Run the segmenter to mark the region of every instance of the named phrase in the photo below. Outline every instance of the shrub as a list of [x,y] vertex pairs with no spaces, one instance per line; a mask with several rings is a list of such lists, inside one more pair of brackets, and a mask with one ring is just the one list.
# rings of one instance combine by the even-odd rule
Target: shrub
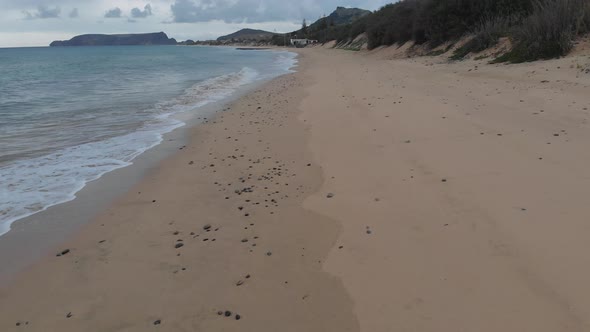
[[497,62],[509,61],[514,63],[519,62],[531,61],[539,59],[548,59],[562,56],[566,54],[572,49],[574,37],[580,32],[584,25],[587,13],[588,4],[583,0],[537,0],[534,5],[534,12],[524,20],[521,25],[517,26],[512,33],[512,37],[515,44],[513,50],[494,61]]

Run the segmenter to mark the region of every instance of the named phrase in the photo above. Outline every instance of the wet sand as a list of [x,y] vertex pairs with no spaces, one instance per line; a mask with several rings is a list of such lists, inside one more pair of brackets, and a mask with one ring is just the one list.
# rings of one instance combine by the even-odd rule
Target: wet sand
[[486,65],[481,60],[447,64],[440,58],[394,59],[385,51],[361,53],[314,48],[301,50],[300,72],[277,79],[227,107],[211,122],[192,128],[187,145],[177,146],[178,151],[82,230],[18,276],[17,280],[0,290],[0,331],[370,331],[590,331],[590,292],[585,291],[590,272],[588,263],[590,198],[590,129],[590,75],[578,70],[589,62],[587,56],[512,66]]

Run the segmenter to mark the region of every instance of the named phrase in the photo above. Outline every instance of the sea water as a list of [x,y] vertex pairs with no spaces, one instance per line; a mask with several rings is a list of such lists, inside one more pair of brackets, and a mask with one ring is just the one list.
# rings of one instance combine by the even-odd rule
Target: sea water
[[88,183],[113,170],[130,165],[137,156],[160,143],[164,134],[184,125],[175,115],[180,113],[198,116],[201,108],[210,103],[228,99],[242,87],[271,79],[291,71],[296,64],[296,54],[283,51],[247,51],[222,47],[140,46],[120,46],[112,47],[27,48],[0,49],[0,235],[9,231],[12,222],[70,200]]

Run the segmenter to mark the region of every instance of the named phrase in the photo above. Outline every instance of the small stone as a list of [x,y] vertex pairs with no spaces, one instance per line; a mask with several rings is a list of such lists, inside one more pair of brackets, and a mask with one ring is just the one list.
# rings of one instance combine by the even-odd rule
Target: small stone
[[240,241],[243,243],[249,242],[248,241],[248,239],[245,239],[245,238]]
[[241,318],[242,317],[238,314],[236,314],[235,317],[236,320],[240,320]]
[[227,317],[230,317],[232,315],[231,311],[225,311],[224,315]]
[[329,198],[333,198],[334,196],[334,194],[332,193],[328,193],[326,197]]
[[266,253],[267,256],[271,256],[272,255],[272,251],[271,253],[270,251]]
[[159,319],[155,321],[154,320],[153,325],[160,325],[161,324],[161,320]]
[[184,246],[184,244],[180,242],[178,243],[176,243],[175,248],[178,249]]
[[240,286],[244,284],[244,281],[243,280],[239,280],[236,284],[236,286]]
[[208,230],[211,229],[212,226],[209,224],[208,224],[204,226],[203,227],[204,230]]
[[70,249],[66,249],[64,250],[63,250],[55,256],[59,257],[62,256],[63,256],[69,253],[70,251]]
[[71,318],[72,317],[72,313],[70,311],[66,316],[66,318]]
[[218,311],[217,314],[218,315],[220,316],[223,315],[223,311]]

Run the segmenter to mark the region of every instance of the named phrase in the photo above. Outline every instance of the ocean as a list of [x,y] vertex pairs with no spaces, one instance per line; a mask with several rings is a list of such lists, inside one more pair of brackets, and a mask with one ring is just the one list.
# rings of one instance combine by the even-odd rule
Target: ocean
[[296,54],[284,51],[247,51],[222,47],[136,46],[110,47],[28,48],[0,49],[0,235],[7,233],[12,222],[44,210],[52,206],[75,199],[75,195],[88,183],[111,171],[130,165],[137,156],[162,142],[164,134],[186,124],[179,118],[198,117],[204,105],[229,99],[245,87],[260,83],[290,72],[296,65]]

